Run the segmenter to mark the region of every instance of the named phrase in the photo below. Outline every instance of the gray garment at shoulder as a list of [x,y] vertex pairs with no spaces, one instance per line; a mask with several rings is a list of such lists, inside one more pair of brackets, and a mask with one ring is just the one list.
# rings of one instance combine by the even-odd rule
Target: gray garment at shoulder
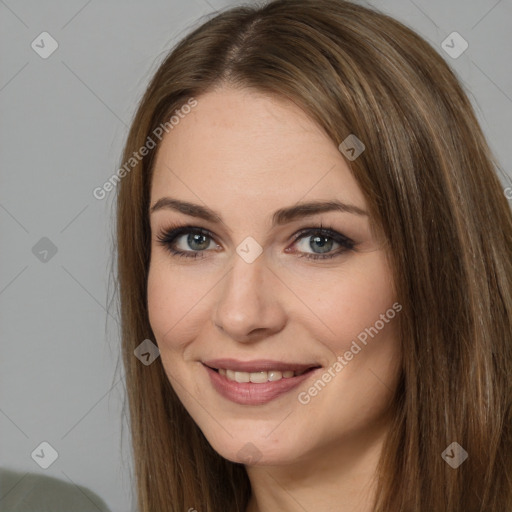
[[0,468],[0,512],[111,512],[102,499],[87,488],[48,476],[38,474],[18,472]]

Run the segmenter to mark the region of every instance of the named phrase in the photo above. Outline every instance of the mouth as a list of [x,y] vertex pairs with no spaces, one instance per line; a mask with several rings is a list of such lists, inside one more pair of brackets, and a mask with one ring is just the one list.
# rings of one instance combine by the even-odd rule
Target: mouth
[[311,367],[305,370],[297,371],[288,370],[284,371],[275,370],[251,372],[237,371],[225,368],[210,368],[214,371],[227,378],[228,380],[240,383],[246,383],[250,382],[259,384],[269,382],[275,382],[284,379],[288,379],[302,375],[317,368],[318,367]]
[[246,405],[261,405],[291,390],[300,384],[322,366],[318,364],[286,363],[277,361],[263,360],[245,362],[228,359],[201,362],[209,375],[214,388],[224,397],[236,403]]
[[202,362],[207,366],[221,375],[225,376],[228,380],[243,383],[261,383],[278,381],[284,378],[291,378],[299,376],[309,371],[322,367],[317,363],[288,363],[279,361],[269,360],[240,361],[232,359],[218,359]]

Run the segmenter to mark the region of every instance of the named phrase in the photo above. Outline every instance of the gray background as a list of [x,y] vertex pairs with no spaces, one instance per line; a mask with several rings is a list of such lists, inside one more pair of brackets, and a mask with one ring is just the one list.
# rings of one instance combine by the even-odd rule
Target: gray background
[[[150,77],[173,44],[211,12],[240,3],[226,0],[72,1],[0,0],[0,177],[0,221],[2,240],[0,254],[0,466],[21,471],[45,474],[88,487],[104,499],[113,512],[134,510],[129,440],[121,408],[125,390],[122,370],[118,366],[118,337],[115,306],[108,315],[106,309],[113,227],[113,191],[102,201],[93,198],[92,190],[105,182],[120,165],[122,145],[138,101]],[[490,144],[506,172],[500,176],[504,187],[511,187],[511,136],[512,104],[511,39],[512,0],[384,0],[369,3],[407,24],[428,40],[455,69],[472,100]],[[49,442],[60,455],[46,471],[38,466],[30,455],[43,440]],[[467,50],[455,60],[444,52],[440,44],[455,30],[470,44]],[[31,43],[46,30],[60,45],[51,56],[44,60],[31,47]],[[56,254],[37,252],[49,247],[45,237],[57,248]]]

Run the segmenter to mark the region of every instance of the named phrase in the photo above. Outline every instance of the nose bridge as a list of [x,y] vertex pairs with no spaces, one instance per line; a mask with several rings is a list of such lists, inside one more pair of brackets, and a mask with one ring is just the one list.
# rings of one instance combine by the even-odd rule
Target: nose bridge
[[254,330],[272,330],[279,329],[282,319],[272,282],[272,274],[267,267],[264,254],[260,252],[254,259],[254,251],[250,258],[245,257],[254,249],[249,242],[242,242],[238,247],[233,259],[232,267],[220,289],[214,320],[215,324],[232,337],[242,340]]

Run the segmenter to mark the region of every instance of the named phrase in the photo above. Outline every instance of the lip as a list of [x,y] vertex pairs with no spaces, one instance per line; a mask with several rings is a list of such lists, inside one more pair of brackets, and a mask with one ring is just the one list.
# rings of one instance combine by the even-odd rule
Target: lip
[[[232,360],[216,360],[214,365],[212,361],[204,362],[203,366],[208,374],[214,388],[223,397],[235,403],[242,405],[263,405],[289,392],[320,370],[316,365],[298,365],[287,363],[280,363],[273,361],[259,361],[243,362],[237,361],[235,365]],[[262,371],[274,369],[279,371],[294,370],[298,371],[312,369],[301,375],[264,383],[239,383],[228,379],[211,368],[227,368],[236,371]]]
[[295,371],[300,372],[315,367],[320,367],[321,365],[315,362],[307,364],[293,363],[288,363],[272,360],[260,359],[262,360],[242,361],[234,359],[225,358],[203,361],[202,363],[208,367],[217,369],[221,368],[228,369],[235,371],[251,372],[268,371],[272,370],[283,371]]

